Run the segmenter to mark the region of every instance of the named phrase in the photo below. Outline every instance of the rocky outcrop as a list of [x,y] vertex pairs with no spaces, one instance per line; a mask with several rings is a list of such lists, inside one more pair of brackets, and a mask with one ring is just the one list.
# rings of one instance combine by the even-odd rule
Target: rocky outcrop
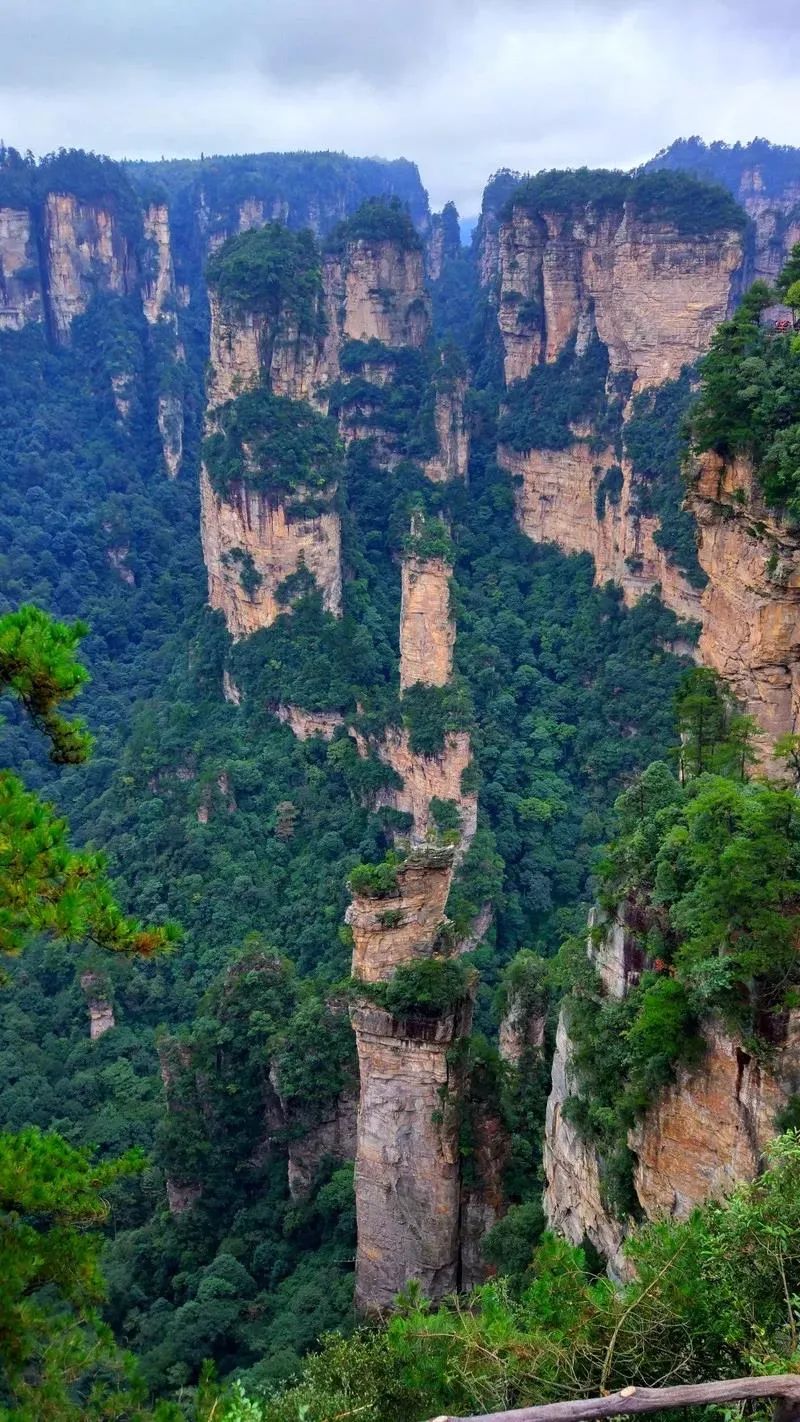
[[460,227],[458,211],[452,202],[448,202],[440,213],[432,213],[430,229],[426,242],[425,255],[426,274],[431,282],[437,282],[441,277],[446,262],[459,255],[461,248]]
[[400,691],[419,683],[432,686],[443,686],[449,681],[452,674],[455,627],[450,615],[450,564],[441,558],[420,558],[412,555],[404,558],[402,566],[402,586],[400,636]]
[[770,1062],[760,1062],[719,1023],[711,1023],[704,1033],[706,1051],[697,1068],[679,1070],[675,1083],[666,1089],[631,1135],[630,1144],[637,1157],[634,1178],[636,1193],[646,1217],[686,1217],[697,1204],[726,1195],[740,1181],[753,1179],[762,1169],[765,1147],[777,1132],[776,1120],[800,1085],[800,1011],[787,1013],[782,1039]]
[[355,1296],[357,1310],[373,1313],[389,1309],[401,1289],[411,1280],[418,1280],[426,1297],[437,1300],[458,1288],[460,1249],[460,1210],[461,1182],[456,1103],[463,1085],[449,1059],[452,1046],[469,1030],[470,1008],[438,1018],[397,1019],[376,1006],[366,1003],[353,1007],[352,1018],[357,1042],[361,1082],[355,1179],[358,1235]]
[[436,391],[434,411],[434,421],[437,443],[437,453],[424,463],[424,472],[432,482],[441,483],[456,479],[466,480],[469,461],[469,429],[465,411],[466,379],[455,379]]
[[[762,1168],[765,1147],[778,1131],[780,1115],[800,1089],[800,1010],[791,1010],[775,1021],[771,1046],[760,1059],[717,1020],[704,1024],[704,1051],[698,1063],[678,1067],[674,1082],[663,1090],[627,1136],[634,1159],[633,1188],[643,1218],[686,1218],[694,1207],[709,1199],[723,1198],[739,1181],[753,1179]],[[586,1238],[608,1259],[611,1273],[623,1278],[630,1272],[621,1248],[630,1222],[616,1218],[605,1203],[602,1187],[602,1165],[593,1146],[571,1122],[565,1104],[581,1087],[573,1069],[567,1011],[561,1010],[547,1111],[544,1157],[545,1211],[550,1225],[578,1245]],[[646,963],[621,913],[606,924],[602,935],[597,932],[601,921],[595,913],[590,920],[589,952],[597,970],[602,993],[621,1000],[637,982]]]
[[21,330],[26,324],[43,320],[43,310],[38,251],[33,215],[29,209],[18,209],[0,206],[0,330]]
[[451,732],[446,735],[442,751],[434,756],[411,752],[408,731],[398,727],[389,727],[381,740],[374,743],[374,751],[402,779],[402,787],[390,787],[379,792],[375,802],[376,808],[383,805],[413,816],[412,837],[421,842],[434,832],[435,826],[431,813],[431,802],[434,798],[454,802],[459,809],[460,819],[459,853],[463,853],[474,836],[477,825],[477,794],[462,791],[462,776],[472,762],[470,739],[466,732]]
[[379,898],[355,893],[345,916],[353,935],[353,976],[367,983],[388,980],[399,966],[431,956],[439,943],[453,871],[453,849],[422,846],[411,850],[402,867],[397,870],[397,891]]
[[394,241],[358,239],[347,243],[344,254],[327,258],[323,274],[327,307],[342,340],[363,341],[375,340],[389,347],[423,347],[430,330],[430,304],[425,290],[423,250],[407,247]]
[[72,320],[85,311],[94,292],[100,290],[118,295],[128,295],[138,289],[139,275],[133,246],[111,211],[93,203],[84,203],[70,193],[49,192],[45,198],[42,221],[47,294],[52,327],[56,340],[67,341]]
[[89,1031],[91,1040],[96,1040],[116,1026],[114,1009],[109,993],[109,984],[104,975],[87,970],[81,975],[80,984],[86,1000],[89,1016]]
[[334,1100],[323,1119],[300,1135],[291,1135],[288,1144],[288,1185],[291,1198],[296,1201],[306,1198],[313,1186],[324,1163],[330,1161],[340,1164],[353,1161],[356,1154],[356,1133],[358,1098],[356,1090],[347,1090]]
[[[341,611],[340,519],[333,508],[313,517],[293,516],[289,505],[242,484],[233,487],[225,500],[214,491],[205,470],[201,474],[201,531],[211,607],[223,611],[230,633],[237,639],[269,626],[289,604],[280,601],[280,589],[285,580],[303,567],[312,575],[322,595],[326,610],[338,616]],[[301,499],[304,491],[296,490],[296,496]]]
[[[356,1307],[369,1313],[389,1308],[400,1289],[411,1279],[418,1280],[429,1297],[438,1298],[458,1287],[461,1178],[456,1107],[460,1092],[460,1073],[450,1060],[450,1048],[470,1028],[471,1002],[443,1016],[399,1019],[367,999],[355,1002],[351,1015],[356,1037],[360,1078],[355,1187],[357,1212]],[[353,976],[367,983],[387,982],[399,966],[434,955],[439,948],[452,872],[452,850],[414,850],[397,874],[397,892],[377,899],[355,893],[347,915],[354,941]]]
[[170,478],[176,478],[180,470],[183,458],[184,408],[181,396],[174,393],[160,393],[157,402],[157,422],[165,464]]
[[763,501],[750,460],[739,459],[725,463],[715,454],[705,454],[696,466],[689,503],[698,525],[698,557],[709,581],[702,597],[703,629],[699,646],[703,661],[726,679],[748,714],[755,718],[762,731],[761,759],[769,767],[769,747],[781,733],[800,730],[800,531],[785,524]]
[[757,164],[742,171],[736,196],[753,222],[753,278],[760,278],[772,283],[778,275],[793,247],[800,239],[800,181],[788,181],[777,193],[766,185],[761,167]]
[[151,203],[143,211],[143,237],[145,253],[142,287],[142,304],[145,317],[149,324],[155,324],[170,313],[175,301],[175,282],[168,206],[162,203]]
[[498,240],[498,313],[508,383],[525,377],[541,358],[551,362],[574,339],[580,352],[594,330],[608,349],[611,372],[632,371],[638,388],[675,378],[707,348],[714,328],[727,315],[744,257],[742,236],[736,229],[705,236],[685,236],[666,221],[643,221],[625,204],[608,211],[581,205],[570,211],[527,210],[519,204],[501,225]]
[[[612,448],[595,452],[585,437],[560,450],[535,449],[524,455],[501,445],[497,461],[514,479],[517,517],[521,529],[536,542],[552,542],[568,552],[589,552],[594,558],[597,584],[612,580],[621,586],[626,604],[631,605],[658,585],[664,602],[680,617],[697,621],[701,614],[701,595],[655,542],[660,520],[636,511],[634,475],[627,459],[618,464]],[[623,486],[616,502],[606,497],[601,515],[598,510],[598,493],[610,467],[618,468]]]
[[321,323],[317,333],[300,329],[297,317],[290,307],[283,308],[276,317],[225,304],[212,289],[209,293],[211,321],[210,346],[210,377],[207,393],[207,405],[209,412],[262,382],[268,384],[275,394],[290,398],[323,401],[320,391],[336,376],[338,369],[336,348],[326,336]]
[[270,708],[279,721],[289,726],[297,738],[304,741],[317,736],[327,741],[332,740],[337,729],[344,724],[344,717],[339,712],[312,712],[292,704],[279,704]]
[[602,1197],[599,1162],[593,1146],[583,1137],[564,1112],[565,1103],[578,1091],[571,1059],[571,1045],[563,1009],[558,1022],[551,1089],[547,1104],[543,1164],[546,1183],[544,1198],[545,1213],[550,1227],[565,1236],[571,1243],[581,1246],[587,1238],[617,1273],[624,1266],[621,1251],[626,1229],[607,1210]]

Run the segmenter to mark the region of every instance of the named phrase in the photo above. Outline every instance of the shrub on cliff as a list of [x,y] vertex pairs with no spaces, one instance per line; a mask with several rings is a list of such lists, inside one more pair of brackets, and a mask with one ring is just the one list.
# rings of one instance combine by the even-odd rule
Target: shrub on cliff
[[298,325],[302,334],[321,334],[324,330],[324,318],[321,306],[322,285],[319,249],[310,231],[293,232],[280,222],[244,232],[225,241],[209,258],[206,269],[207,282],[223,303],[244,311],[265,315],[275,320],[281,316]]
[[632,174],[611,170],[574,169],[545,171],[524,180],[512,193],[503,212],[506,221],[516,207],[532,213],[568,211],[589,206],[599,210],[622,209],[626,203],[640,221],[661,223],[674,226],[686,237],[703,236],[726,230],[743,230],[747,221],[746,215],[728,190],[713,182],[705,182],[683,172],[665,170]]
[[362,240],[368,242],[391,241],[406,250],[422,250],[422,241],[414,226],[407,205],[394,195],[390,198],[378,197],[367,199],[354,213],[335,228],[327,244],[329,250],[342,250],[348,243]]
[[245,483],[265,493],[293,491],[297,489],[322,490],[336,481],[342,470],[343,451],[334,421],[316,412],[308,403],[277,396],[263,387],[242,394],[215,412],[219,428],[204,441],[203,455],[213,487],[225,497],[233,484]]

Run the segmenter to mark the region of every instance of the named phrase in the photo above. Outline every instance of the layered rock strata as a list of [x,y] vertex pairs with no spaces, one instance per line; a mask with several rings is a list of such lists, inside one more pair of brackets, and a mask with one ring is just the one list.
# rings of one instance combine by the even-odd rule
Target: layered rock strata
[[[463,1085],[460,1069],[453,1062],[451,1048],[470,1028],[471,1000],[435,1017],[413,1016],[397,1018],[365,996],[354,1004],[351,1015],[357,1043],[360,1082],[355,1183],[358,1233],[355,1299],[360,1311],[377,1312],[390,1308],[399,1290],[411,1279],[418,1280],[428,1298],[440,1298],[458,1287],[460,1259],[461,1170],[458,1143],[458,1104]],[[388,981],[399,967],[440,953],[444,908],[452,874],[452,850],[425,848],[413,851],[397,875],[397,891],[379,899],[356,894],[346,915],[354,936],[353,976],[368,984]]]
[[567,211],[529,210],[518,204],[499,228],[497,255],[498,313],[508,383],[525,377],[538,360],[553,361],[572,340],[580,352],[594,330],[608,349],[611,372],[633,371],[637,388],[675,378],[707,348],[715,327],[728,313],[744,260],[743,236],[737,229],[725,230],[709,235],[684,235],[667,221],[641,220],[628,203],[609,211],[581,205]]
[[[636,508],[634,476],[628,460],[618,464],[613,449],[594,450],[587,436],[560,450],[534,449],[524,455],[501,445],[497,461],[513,477],[517,518],[521,529],[536,542],[554,542],[566,552],[589,552],[594,559],[598,584],[612,580],[621,586],[626,604],[632,605],[658,585],[664,602],[680,617],[694,622],[701,617],[701,595],[654,541],[660,526],[658,518],[639,513]],[[606,499],[602,516],[598,516],[598,491],[610,467],[620,468],[623,485],[617,502]]]
[[688,500],[698,526],[698,558],[709,579],[702,596],[703,629],[699,646],[703,661],[726,679],[747,713],[753,716],[762,732],[761,760],[769,769],[771,745],[779,735],[800,729],[800,530],[786,524],[763,500],[750,460],[742,458],[725,462],[712,453],[700,457]]
[[[752,1179],[762,1170],[765,1145],[778,1132],[780,1115],[800,1088],[800,1011],[787,1012],[777,1025],[777,1038],[769,1058],[759,1062],[739,1039],[716,1020],[704,1028],[705,1052],[697,1065],[679,1067],[674,1083],[664,1089],[627,1137],[634,1159],[633,1187],[644,1219],[686,1218],[697,1204],[724,1197],[739,1181]],[[594,1147],[570,1121],[564,1104],[581,1090],[573,1065],[567,1013],[561,1010],[547,1111],[544,1154],[545,1212],[551,1226],[577,1245],[588,1239],[608,1260],[611,1273],[624,1278],[630,1273],[622,1249],[628,1225],[616,1217],[607,1205],[602,1184],[602,1164]],[[610,997],[621,999],[637,981],[645,964],[622,919],[615,919],[598,943],[596,932],[589,941],[603,992]]]

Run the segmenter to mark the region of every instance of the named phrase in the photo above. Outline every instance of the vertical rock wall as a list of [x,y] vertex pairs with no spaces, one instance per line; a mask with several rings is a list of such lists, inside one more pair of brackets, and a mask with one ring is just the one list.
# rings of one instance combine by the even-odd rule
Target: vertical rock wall
[[37,242],[32,211],[0,206],[0,330],[20,330],[29,323],[42,321],[43,307]]
[[[450,1059],[450,1049],[470,1029],[471,1001],[450,1013],[433,1018],[413,1017],[398,1019],[366,998],[355,1003],[352,1014],[359,1060],[360,1082],[356,1164],[356,1197],[358,1236],[356,1267],[356,1307],[370,1313],[389,1308],[400,1289],[411,1279],[418,1280],[427,1296],[436,1299],[456,1289],[459,1281],[461,1186],[457,1107],[462,1087],[461,1075]],[[399,966],[438,954],[452,872],[452,850],[423,848],[412,851],[405,866],[399,870],[397,892],[377,899],[355,894],[347,915],[354,939],[353,976],[371,984],[389,980]]]

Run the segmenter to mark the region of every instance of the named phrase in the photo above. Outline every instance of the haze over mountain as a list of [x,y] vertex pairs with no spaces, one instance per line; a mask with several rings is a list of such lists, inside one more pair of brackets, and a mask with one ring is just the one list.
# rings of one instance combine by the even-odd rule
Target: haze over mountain
[[39,152],[77,145],[122,157],[326,148],[417,160],[435,208],[451,197],[465,214],[478,212],[485,175],[503,165],[526,171],[555,166],[633,166],[684,132],[733,141],[764,133],[785,142],[800,142],[800,115],[794,102],[799,43],[790,3],[773,0],[756,8],[746,0],[681,0],[669,7],[643,0],[574,0],[559,7],[513,0],[388,0],[368,8],[349,0],[338,3],[237,0],[224,8],[201,0],[188,10],[156,0],[105,6],[94,0],[66,8],[55,0],[8,0],[3,15],[4,82],[0,100],[0,136],[9,144]]

